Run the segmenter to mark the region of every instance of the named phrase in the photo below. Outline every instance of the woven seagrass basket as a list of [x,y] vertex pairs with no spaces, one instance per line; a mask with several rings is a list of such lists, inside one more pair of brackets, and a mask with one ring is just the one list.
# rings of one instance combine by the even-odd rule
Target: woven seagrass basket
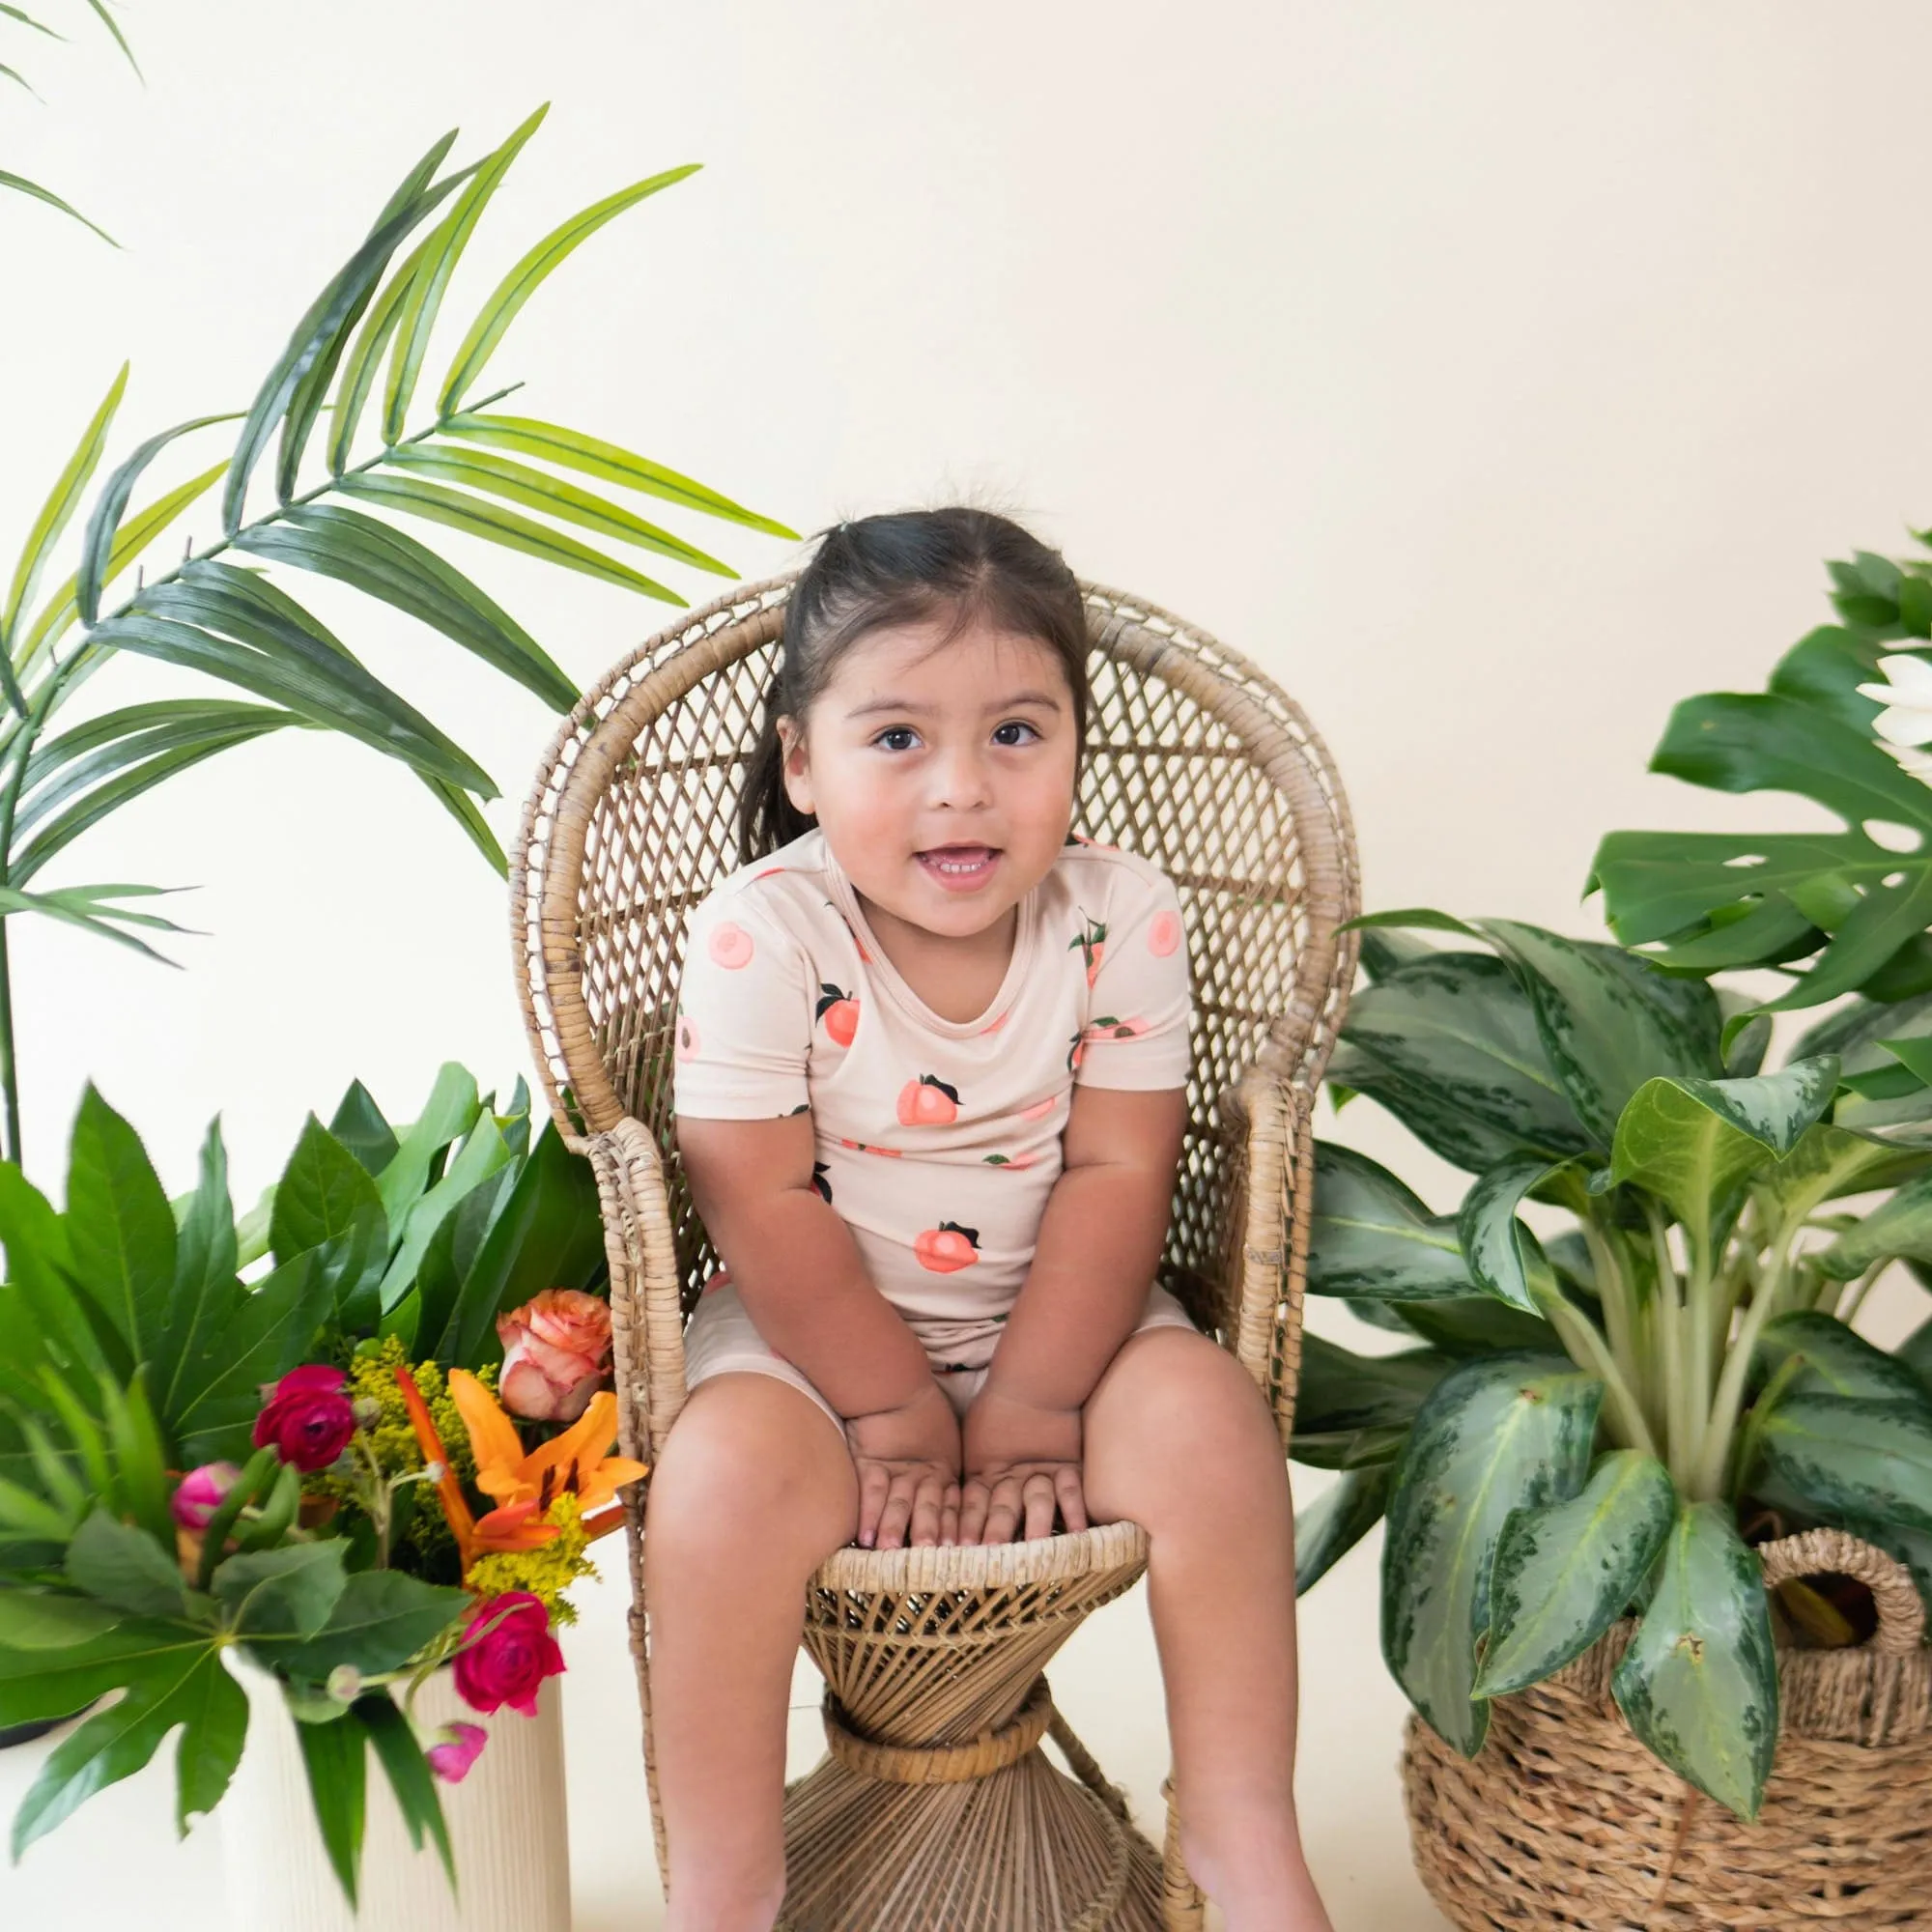
[[1767,1585],[1805,1576],[1854,1576],[1873,1591],[1878,1633],[1854,1650],[1780,1650],[1780,1731],[1775,1766],[1759,1819],[1748,1825],[1690,1788],[1636,1742],[1611,1699],[1608,1682],[1634,1628],[1626,1623],[1547,1683],[1493,1702],[1488,1740],[1475,1760],[1465,1760],[1413,1716],[1407,1726],[1402,1773],[1417,1868],[1438,1906],[1464,1932],[1560,1927],[1569,1932],[1773,1932],[1822,1925],[1843,1932],[1932,1930],[1932,1653],[1924,1644],[1924,1609],[1909,1574],[1889,1556],[1838,1531],[1813,1530],[1762,1548]]

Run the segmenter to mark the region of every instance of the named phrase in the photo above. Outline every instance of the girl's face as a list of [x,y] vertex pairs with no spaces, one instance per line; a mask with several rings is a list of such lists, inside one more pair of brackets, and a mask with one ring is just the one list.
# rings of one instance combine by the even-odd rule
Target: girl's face
[[1050,869],[1063,848],[1071,820],[1077,753],[1072,695],[1056,654],[1037,639],[993,629],[978,618],[944,644],[945,625],[935,622],[874,632],[845,651],[800,730],[796,720],[780,720],[785,788],[798,810],[815,814],[832,851],[863,897],[897,919],[939,936],[977,936],[1005,918]]

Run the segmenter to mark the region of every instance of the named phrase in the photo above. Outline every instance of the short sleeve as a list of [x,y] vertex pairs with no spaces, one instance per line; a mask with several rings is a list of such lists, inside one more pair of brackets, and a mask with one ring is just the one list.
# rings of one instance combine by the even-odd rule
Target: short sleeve
[[783,1117],[809,1106],[807,1066],[811,1036],[813,979],[807,952],[799,940],[743,892],[702,903],[691,920],[677,1011],[674,1055],[674,1107],[677,1114],[696,1119],[745,1120]]
[[1191,1066],[1190,1035],[1192,1001],[1184,923],[1176,891],[1169,880],[1126,873],[1112,895],[1106,933],[1093,949],[1088,1016],[1075,1073],[1076,1084],[1117,1090],[1155,1091],[1184,1087]]

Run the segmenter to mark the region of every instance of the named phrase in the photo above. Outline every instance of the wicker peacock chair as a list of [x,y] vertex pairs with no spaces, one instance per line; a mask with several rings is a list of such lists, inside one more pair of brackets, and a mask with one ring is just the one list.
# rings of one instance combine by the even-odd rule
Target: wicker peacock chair
[[[1094,708],[1076,823],[1091,838],[1142,851],[1176,881],[1184,910],[1198,999],[1188,1128],[1160,1278],[1254,1375],[1288,1439],[1298,1367],[1314,1096],[1348,1002],[1357,944],[1335,928],[1360,907],[1353,833],[1344,793],[1323,746],[1291,699],[1235,653],[1138,599],[1089,587]],[[804,1641],[827,1680],[828,1757],[786,1794],[787,1926],[808,1932],[1155,1932],[1202,1925],[1202,1902],[1179,1859],[1171,1804],[1165,1859],[1130,1826],[1124,1803],[1052,1707],[1041,1667],[1092,1608],[1128,1590],[1146,1565],[1146,1534],[1122,1522],[1009,1547],[838,1551],[810,1585]],[[682,1329],[714,1256],[678,1167],[671,1119],[672,1023],[688,914],[736,864],[734,803],[781,633],[788,580],[740,588],[639,649],[582,700],[554,742],[526,809],[513,864],[514,955],[538,1071],[560,1130],[593,1160],[606,1219],[623,1453],[652,1461],[684,1402]],[[658,1857],[670,1884],[651,1742],[640,1483],[628,1501],[633,1621]],[[1039,1748],[1050,1735],[1075,1776],[1063,1776]]]

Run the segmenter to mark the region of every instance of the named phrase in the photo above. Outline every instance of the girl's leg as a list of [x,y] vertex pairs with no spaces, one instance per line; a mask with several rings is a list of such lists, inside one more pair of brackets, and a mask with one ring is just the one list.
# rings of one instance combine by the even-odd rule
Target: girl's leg
[[806,1395],[768,1375],[728,1372],[700,1383],[677,1418],[650,1482],[644,1546],[655,1747],[670,1863],[668,1932],[770,1932],[784,1889],[781,1816],[787,1705],[808,1580],[819,1564],[856,1533],[857,1483],[842,1436]]
[[1252,1379],[1234,1357],[1207,1338],[1179,1328],[1157,1328],[1128,1338],[1085,1409],[1084,1483],[1094,1520],[1135,1520],[1150,1532],[1150,1605],[1163,1668],[1183,1848],[1190,1869],[1223,1913],[1231,1932],[1328,1932],[1329,1922],[1302,1859],[1293,1800],[1295,1696],[1294,1598],[1292,1509],[1281,1439]]

